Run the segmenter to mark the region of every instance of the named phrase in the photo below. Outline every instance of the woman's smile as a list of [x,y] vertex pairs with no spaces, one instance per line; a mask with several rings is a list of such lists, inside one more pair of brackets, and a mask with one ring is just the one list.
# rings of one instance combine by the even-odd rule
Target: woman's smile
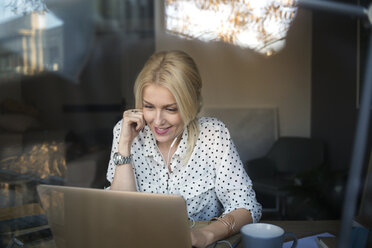
[[167,133],[171,127],[165,128],[159,128],[155,127],[155,132],[160,135],[163,135]]

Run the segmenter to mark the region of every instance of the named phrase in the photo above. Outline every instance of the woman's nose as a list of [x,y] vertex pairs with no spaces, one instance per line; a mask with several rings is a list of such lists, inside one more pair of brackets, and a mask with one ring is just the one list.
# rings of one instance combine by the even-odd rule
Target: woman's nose
[[155,125],[159,126],[163,124],[165,121],[163,117],[162,111],[161,110],[157,110],[159,111],[156,111],[155,121]]

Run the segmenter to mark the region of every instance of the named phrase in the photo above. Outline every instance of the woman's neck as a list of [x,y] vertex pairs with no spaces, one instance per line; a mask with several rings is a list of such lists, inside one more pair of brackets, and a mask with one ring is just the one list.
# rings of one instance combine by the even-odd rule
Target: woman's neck
[[[157,142],[157,145],[160,151],[166,151],[168,152],[172,145],[172,148],[175,147],[177,147],[180,142],[181,139],[178,135],[174,140],[167,142],[160,142],[162,143]],[[172,144],[172,142],[173,143],[173,147]]]

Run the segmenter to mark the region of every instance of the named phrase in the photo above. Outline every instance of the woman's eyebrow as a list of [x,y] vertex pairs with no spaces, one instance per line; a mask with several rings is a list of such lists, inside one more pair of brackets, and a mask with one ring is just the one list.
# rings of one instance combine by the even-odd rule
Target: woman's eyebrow
[[[174,105],[177,105],[177,103],[171,103],[173,104],[169,104],[162,106],[163,108],[170,107]],[[144,103],[149,105],[153,105],[153,104],[145,100],[143,100]]]

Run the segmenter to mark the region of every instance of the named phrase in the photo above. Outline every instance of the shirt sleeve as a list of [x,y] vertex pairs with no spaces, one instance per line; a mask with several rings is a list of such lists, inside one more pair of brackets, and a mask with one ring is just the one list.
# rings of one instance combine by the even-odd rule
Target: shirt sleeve
[[[113,130],[113,137],[112,148],[111,150],[109,163],[106,176],[108,181],[111,183],[112,183],[114,177],[115,171],[115,166],[113,161],[113,157],[114,153],[118,151],[118,147],[120,135],[120,131],[122,120],[120,120],[115,126]],[[109,187],[105,189],[109,189],[111,187]]]
[[262,213],[262,206],[257,202],[255,193],[252,187],[252,182],[245,170],[235,146],[231,138],[228,130],[224,124],[220,123],[218,130],[216,130],[217,137],[216,138],[215,147],[216,153],[221,153],[221,159],[217,165],[216,172],[216,192],[218,197],[224,208],[224,214],[225,214],[237,209],[242,208],[249,210],[252,216],[253,222],[257,222],[260,220]]

